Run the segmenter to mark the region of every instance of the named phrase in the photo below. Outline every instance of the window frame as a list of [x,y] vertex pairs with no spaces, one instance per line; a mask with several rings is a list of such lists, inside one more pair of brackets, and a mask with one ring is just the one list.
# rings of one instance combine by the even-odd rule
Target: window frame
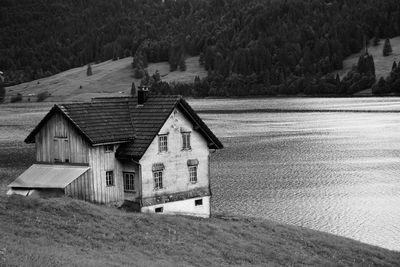
[[197,183],[198,179],[198,166],[196,165],[190,165],[192,166],[188,166],[189,174],[189,182],[193,184]]
[[163,185],[163,170],[155,170],[157,171],[153,171],[154,190],[160,190],[164,188]]
[[155,213],[163,213],[164,209],[163,211],[163,207],[156,207],[154,210]]
[[195,206],[203,206],[203,199],[196,199],[195,202]]
[[[135,185],[135,172],[123,172],[124,191],[125,192],[130,193],[134,193],[136,192]],[[126,174],[127,175],[130,177],[127,179],[130,179],[131,174],[133,177],[132,179],[128,184],[126,178],[127,178]],[[131,187],[132,188],[127,188],[127,185],[130,185]]]
[[191,132],[181,132],[182,138],[182,150],[191,150]]
[[[54,163],[69,163],[70,161],[70,152],[69,141],[68,137],[64,136],[54,136],[53,140],[53,159]],[[61,153],[60,155],[60,151],[61,149]]]
[[[104,145],[104,149],[105,153],[114,153],[115,151],[114,145],[112,144],[107,144],[109,145]],[[110,149],[111,148],[113,149]]]
[[109,187],[115,186],[115,183],[114,174],[113,170],[110,170],[106,171],[106,186]]
[[[159,134],[158,137],[158,152],[160,153],[164,152],[168,152],[168,134]],[[161,140],[163,139],[165,138],[165,140]]]

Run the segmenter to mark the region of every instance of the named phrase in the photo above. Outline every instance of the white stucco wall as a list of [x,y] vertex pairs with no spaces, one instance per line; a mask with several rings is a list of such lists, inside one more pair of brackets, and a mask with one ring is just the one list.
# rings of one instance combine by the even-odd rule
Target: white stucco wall
[[[168,134],[168,151],[160,153],[158,145],[158,135],[152,142],[140,161],[142,172],[142,196],[143,198],[172,193],[189,191],[190,190],[209,186],[209,152],[207,142],[199,132],[195,131],[191,122],[176,108],[171,114],[159,132],[159,134]],[[154,163],[163,163],[165,167],[163,174],[163,188],[158,190],[154,190],[154,183],[152,167]],[[197,176],[197,183],[194,184],[189,181],[189,170],[186,162],[190,159],[197,159],[199,162]],[[191,132],[191,150],[182,150],[182,130]]]
[[[172,214],[187,215],[208,218],[210,217],[210,195],[205,197],[195,198],[178,201],[156,205],[141,208],[141,212],[148,213],[155,213],[155,209],[162,207],[164,211],[159,214]],[[195,200],[199,199],[203,199],[203,204],[195,207]]]

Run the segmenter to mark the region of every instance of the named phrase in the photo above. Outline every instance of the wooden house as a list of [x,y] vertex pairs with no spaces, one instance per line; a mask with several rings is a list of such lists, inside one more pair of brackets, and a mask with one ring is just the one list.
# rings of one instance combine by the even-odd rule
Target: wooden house
[[210,216],[210,149],[222,149],[223,145],[181,96],[148,96],[148,91],[139,89],[137,97],[98,98],[86,103],[59,104],[54,106],[28,136],[24,142],[36,144],[36,162],[13,182],[9,186],[8,194],[36,195],[65,195],[96,203],[117,203],[126,202],[131,203],[142,212],[149,212],[193,215],[206,217]]

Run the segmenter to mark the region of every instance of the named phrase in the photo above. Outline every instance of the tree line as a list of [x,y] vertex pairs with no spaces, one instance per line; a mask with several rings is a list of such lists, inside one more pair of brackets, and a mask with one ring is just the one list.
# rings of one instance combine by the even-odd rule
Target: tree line
[[203,89],[196,89],[197,95],[212,95],[231,96],[289,94],[349,94],[360,87],[346,86],[346,82],[326,74],[341,68],[345,57],[362,49],[366,40],[397,36],[400,32],[400,2],[396,0],[289,0],[281,1],[249,0],[55,0],[36,1],[32,0],[3,0],[0,9],[0,67],[9,83],[20,83],[47,76],[88,63],[133,56],[133,65],[136,77],[144,77],[143,69],[150,62],[169,61],[172,70],[185,70],[184,57],[190,55],[200,55],[200,61],[208,72],[208,78],[196,84],[204,84]]

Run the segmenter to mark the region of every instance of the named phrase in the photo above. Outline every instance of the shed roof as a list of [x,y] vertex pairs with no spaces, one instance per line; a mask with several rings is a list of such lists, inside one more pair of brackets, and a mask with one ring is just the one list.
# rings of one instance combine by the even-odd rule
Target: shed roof
[[91,168],[87,166],[58,165],[33,164],[15,180],[7,186],[14,188],[64,188],[74,180]]
[[111,143],[122,143],[117,150],[117,156],[123,158],[141,158],[173,110],[177,107],[193,124],[195,129],[199,131],[207,141],[209,148],[218,149],[223,148],[222,144],[184,99],[180,96],[175,95],[165,96],[154,96],[150,95],[147,100],[143,105],[137,105],[137,98],[131,97],[115,97],[99,98],[95,99],[91,102],[55,105],[52,109],[28,136],[25,141],[29,143],[35,142],[35,135],[53,114],[55,112],[61,112],[92,145]]

